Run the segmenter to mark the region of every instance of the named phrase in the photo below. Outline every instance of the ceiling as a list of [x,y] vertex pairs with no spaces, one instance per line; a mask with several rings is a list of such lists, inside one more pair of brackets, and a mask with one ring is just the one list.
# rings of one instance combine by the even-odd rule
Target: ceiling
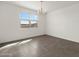
[[[43,9],[43,12],[47,13],[46,12],[54,11],[58,9],[64,8],[75,4],[79,4],[79,1],[43,1],[43,7],[42,5]],[[17,5],[23,6],[27,8],[29,8],[35,10],[39,10],[41,6],[41,5],[40,1],[12,1],[14,2],[9,2]]]

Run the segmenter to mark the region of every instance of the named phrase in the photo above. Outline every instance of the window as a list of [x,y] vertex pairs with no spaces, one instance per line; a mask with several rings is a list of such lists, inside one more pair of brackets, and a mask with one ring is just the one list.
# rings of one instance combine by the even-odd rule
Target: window
[[37,25],[38,20],[38,16],[33,14],[30,14],[25,12],[21,12],[19,15],[20,22],[21,26],[21,28],[26,28],[33,27],[37,27],[38,23]]

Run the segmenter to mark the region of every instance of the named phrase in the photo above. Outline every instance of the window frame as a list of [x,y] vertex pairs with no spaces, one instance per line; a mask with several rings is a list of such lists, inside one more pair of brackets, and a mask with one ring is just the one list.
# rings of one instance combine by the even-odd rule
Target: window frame
[[[37,28],[38,26],[38,21],[39,19],[37,14],[32,14],[28,13],[29,17],[33,15],[33,16],[37,16],[37,19],[35,20],[33,20],[29,18],[29,20],[25,20],[29,22],[29,24],[25,24],[21,24],[22,18],[21,20],[19,15],[20,24],[21,28]],[[36,23],[34,24],[31,23],[32,21],[36,21]],[[26,25],[27,26],[28,25],[28,27],[22,27],[22,25]],[[33,26],[31,25],[37,25],[35,26],[31,27]],[[25,11],[25,13],[26,13],[26,12]]]

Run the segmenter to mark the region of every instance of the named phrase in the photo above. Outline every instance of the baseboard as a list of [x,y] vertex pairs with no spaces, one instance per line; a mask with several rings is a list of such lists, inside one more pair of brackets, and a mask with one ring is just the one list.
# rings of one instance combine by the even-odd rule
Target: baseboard
[[60,37],[54,36],[48,34],[44,34],[52,37],[53,37],[64,40],[72,42],[77,43],[79,44],[79,42],[78,42],[71,40]]
[[26,40],[37,37],[41,36],[45,36],[45,34],[41,35],[39,35],[27,38],[20,39],[11,41],[6,42],[2,43],[0,43],[0,47],[2,47],[8,44],[14,43]]

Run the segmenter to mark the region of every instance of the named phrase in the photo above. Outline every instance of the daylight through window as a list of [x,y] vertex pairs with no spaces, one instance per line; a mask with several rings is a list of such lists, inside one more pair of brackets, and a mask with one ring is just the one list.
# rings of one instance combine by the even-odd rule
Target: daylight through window
[[19,15],[20,22],[21,26],[21,28],[26,28],[33,27],[37,27],[38,23],[37,25],[38,19],[38,15],[26,13],[27,12],[21,12]]

